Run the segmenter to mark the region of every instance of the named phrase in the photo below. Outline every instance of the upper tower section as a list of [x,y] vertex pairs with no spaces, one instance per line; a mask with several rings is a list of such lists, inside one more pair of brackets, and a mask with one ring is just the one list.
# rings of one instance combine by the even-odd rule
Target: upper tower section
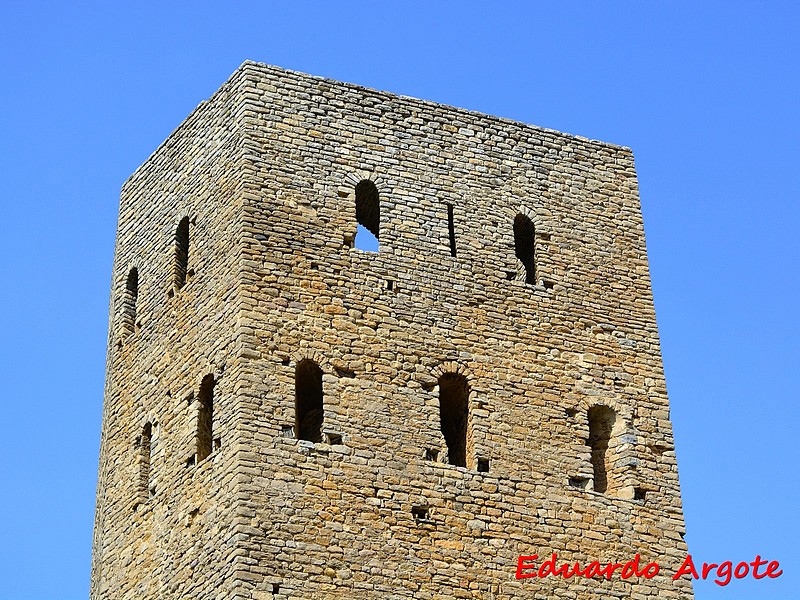
[[518,555],[557,552],[567,562],[630,558],[680,561],[685,549],[678,482],[633,159],[629,149],[472,112],[248,62],[169,137],[123,186],[115,256],[92,587],[94,598],[240,597],[400,598],[545,596],[622,597],[692,596],[686,581],[617,581],[600,584],[550,579],[528,588],[513,578]]

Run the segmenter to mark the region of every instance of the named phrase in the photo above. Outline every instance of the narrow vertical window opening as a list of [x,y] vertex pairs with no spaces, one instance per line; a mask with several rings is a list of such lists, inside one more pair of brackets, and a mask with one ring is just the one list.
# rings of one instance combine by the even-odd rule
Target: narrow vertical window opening
[[587,443],[591,448],[591,459],[594,476],[594,492],[606,493],[612,483],[609,476],[610,468],[608,450],[617,415],[613,410],[605,406],[595,406],[588,411],[589,429],[589,437]]
[[197,418],[197,440],[196,444],[197,460],[197,464],[205,459],[212,453],[213,427],[213,390],[215,385],[215,381],[213,375],[206,375],[202,381],[198,398],[199,404]]
[[152,457],[152,423],[148,422],[143,428],[142,433],[138,440],[139,464],[139,497],[142,502],[147,500],[150,488],[150,473]]
[[125,333],[133,333],[135,330],[137,314],[138,286],[138,269],[132,268],[129,272],[126,282],[125,289],[123,295],[121,316],[122,320],[122,328]]
[[297,365],[295,373],[295,432],[297,439],[318,443],[322,441],[322,427],[324,414],[323,405],[322,370],[313,360],[305,359]]
[[190,223],[188,217],[184,217],[180,222],[177,228],[175,236],[174,271],[173,275],[174,285],[176,289],[180,289],[187,283],[188,267],[189,243],[189,231]]
[[453,205],[448,203],[447,205],[448,213],[448,226],[449,236],[450,252],[452,257],[456,257],[456,245],[454,223],[454,209]]
[[380,228],[380,202],[377,188],[372,181],[365,179],[358,183],[355,188],[357,231],[355,242],[355,247],[362,250],[377,252],[379,248]]
[[469,387],[465,376],[454,373],[447,373],[439,377],[440,425],[447,447],[449,464],[463,467],[467,467],[469,404],[468,406]]
[[520,213],[515,217],[513,225],[515,249],[516,256],[524,266],[526,283],[536,285],[535,252],[535,231],[533,223],[529,217]]

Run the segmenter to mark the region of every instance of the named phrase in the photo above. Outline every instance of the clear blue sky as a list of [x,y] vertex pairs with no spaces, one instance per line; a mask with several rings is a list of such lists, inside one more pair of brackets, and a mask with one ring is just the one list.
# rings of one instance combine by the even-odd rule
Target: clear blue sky
[[426,2],[229,2],[163,3],[5,2],[0,10],[0,207],[3,231],[0,241],[2,425],[0,472],[0,599],[83,599],[87,597],[104,369],[110,275],[120,185],[198,103],[212,94],[245,58],[498,115],[632,147],[636,156],[657,312],[670,395],[690,550],[700,561],[751,560],[756,553],[782,562],[786,573],[778,580],[695,585],[698,600],[800,598],[798,446],[799,275],[800,193],[800,5],[795,2]]

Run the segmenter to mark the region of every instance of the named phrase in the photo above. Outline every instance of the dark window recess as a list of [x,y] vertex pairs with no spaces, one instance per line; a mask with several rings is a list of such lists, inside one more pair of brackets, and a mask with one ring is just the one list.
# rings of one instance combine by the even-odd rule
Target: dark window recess
[[535,256],[535,231],[533,223],[530,218],[520,213],[515,217],[513,225],[515,249],[516,256],[524,266],[525,270],[525,281],[529,284],[535,285],[536,281]]
[[380,201],[378,191],[373,182],[365,179],[358,183],[355,188],[356,218],[358,224],[362,229],[357,232],[355,247],[364,250],[375,251],[379,250],[380,228]]
[[452,257],[456,257],[456,245],[454,223],[454,208],[452,204],[447,204],[448,214],[448,226],[449,238],[450,252]]
[[188,273],[189,243],[189,231],[190,223],[188,217],[184,217],[180,222],[177,228],[175,236],[174,265],[173,281],[176,289],[180,289],[186,284]]
[[468,424],[469,409],[468,405],[469,389],[465,376],[454,373],[446,373],[439,378],[440,426],[445,439],[448,451],[448,462],[452,465],[466,467]]
[[314,361],[306,359],[297,364],[295,376],[295,435],[299,439],[318,443],[322,441],[323,405],[322,370]]
[[272,595],[278,595],[280,592],[280,585],[277,583],[273,583],[272,586]]
[[123,294],[121,315],[123,332],[129,334],[135,331],[137,312],[138,288],[138,269],[132,268],[129,272],[126,282],[125,289]]
[[480,472],[489,472],[489,460],[484,458],[479,458],[477,462],[477,471]]
[[616,416],[613,410],[605,406],[595,406],[588,410],[589,430],[589,437],[587,442],[591,449],[591,459],[594,476],[594,491],[602,493],[606,492],[609,486],[609,469],[607,452]]
[[646,490],[642,488],[634,488],[634,495],[633,499],[639,501],[644,501],[646,498]]
[[295,436],[294,430],[294,426],[289,425],[285,425],[281,427],[281,437],[288,438],[294,438]]
[[206,375],[202,380],[198,399],[199,403],[197,418],[197,463],[201,462],[207,458],[212,452],[213,428],[213,391],[215,383],[213,375]]

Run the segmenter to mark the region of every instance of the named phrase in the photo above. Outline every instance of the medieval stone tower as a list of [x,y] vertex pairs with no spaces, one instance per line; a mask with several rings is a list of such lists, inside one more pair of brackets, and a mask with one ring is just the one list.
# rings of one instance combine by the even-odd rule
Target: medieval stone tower
[[[311,599],[692,598],[691,582],[669,578],[685,557],[684,524],[633,157],[625,148],[490,116],[247,62],[207,101],[202,103],[122,187],[113,273],[108,355],[91,586],[92,599]],[[663,566],[654,578],[515,578],[518,556],[556,554],[562,562],[625,562],[636,555]],[[371,234],[378,240],[377,252],[360,249],[359,238]]]

